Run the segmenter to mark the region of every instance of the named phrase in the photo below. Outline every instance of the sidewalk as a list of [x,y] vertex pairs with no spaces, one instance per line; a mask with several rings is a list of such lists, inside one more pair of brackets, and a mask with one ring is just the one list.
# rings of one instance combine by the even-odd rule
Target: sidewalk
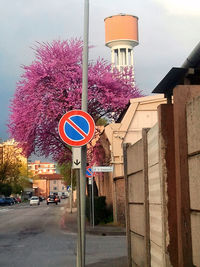
[[[123,227],[112,225],[101,225],[91,226],[87,221],[86,223],[86,234],[96,235],[100,235],[104,236],[109,235],[117,235],[119,236],[124,235],[122,236],[126,235],[126,231],[125,227]],[[77,233],[77,209],[75,208],[72,209],[72,214],[67,206],[64,216],[62,224],[62,228],[68,231],[75,233]]]
[[[120,236],[122,235],[126,235],[126,231],[124,227],[122,227],[111,225],[98,225],[93,227],[89,225],[88,221],[86,224],[86,234],[96,235],[107,236],[116,235]],[[77,209],[75,208],[72,209],[72,213],[71,213],[69,208],[67,207],[62,220],[61,227],[66,231],[73,233],[77,233]],[[102,261],[94,263],[95,264],[87,264],[86,267],[124,267],[128,266],[127,263],[127,257],[121,257],[117,258],[111,259],[106,259]]]

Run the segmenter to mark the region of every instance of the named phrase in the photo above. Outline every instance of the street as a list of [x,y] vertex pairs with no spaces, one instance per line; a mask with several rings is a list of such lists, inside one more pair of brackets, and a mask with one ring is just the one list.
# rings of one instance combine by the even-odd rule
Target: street
[[[38,206],[29,206],[29,204],[18,204],[11,206],[0,207],[0,266],[11,266],[15,267],[28,266],[36,266],[49,267],[54,266],[65,267],[63,266],[71,267],[76,266],[76,233],[64,230],[62,226],[63,218],[68,198],[57,205],[52,204],[47,206],[45,201]],[[113,260],[123,258],[126,254],[126,240],[124,236],[103,236],[87,235],[86,240],[86,265],[91,266],[98,266],[97,263],[101,264],[105,264],[106,261],[111,263],[108,265],[98,265],[101,266],[114,266]]]

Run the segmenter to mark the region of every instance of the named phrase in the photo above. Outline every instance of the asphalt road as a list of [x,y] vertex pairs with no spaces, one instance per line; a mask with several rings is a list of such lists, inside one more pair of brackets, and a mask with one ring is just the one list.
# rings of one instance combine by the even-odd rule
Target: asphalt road
[[[30,206],[27,204],[21,204],[8,207],[0,207],[0,266],[13,267],[49,267],[53,266],[62,267],[76,267],[76,242],[77,234],[71,233],[62,228],[63,217],[68,199],[65,200],[57,205],[53,204],[47,206],[45,202],[42,202],[40,206]],[[123,266],[115,264],[118,263],[126,256],[126,241],[124,236],[97,236],[87,235],[86,240],[86,266]]]

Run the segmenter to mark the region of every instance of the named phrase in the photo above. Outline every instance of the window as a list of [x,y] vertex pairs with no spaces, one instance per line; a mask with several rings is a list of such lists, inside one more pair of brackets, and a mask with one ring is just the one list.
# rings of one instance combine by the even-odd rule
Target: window
[[53,183],[56,184],[56,180],[55,179]]
[[66,189],[64,188],[66,187],[62,186],[62,190]]
[[57,187],[53,187],[53,190],[57,190]]

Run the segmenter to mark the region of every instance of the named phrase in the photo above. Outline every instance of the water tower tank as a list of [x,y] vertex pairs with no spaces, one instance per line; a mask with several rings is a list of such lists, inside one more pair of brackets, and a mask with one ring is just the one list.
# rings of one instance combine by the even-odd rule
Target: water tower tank
[[118,14],[120,15],[116,15],[108,17],[104,19],[105,25],[105,43],[110,49],[111,47],[111,61],[113,65],[113,66],[118,67],[119,70],[122,70],[124,67],[131,66],[133,67],[133,48],[139,43],[138,40],[138,17],[132,15],[122,14]]

